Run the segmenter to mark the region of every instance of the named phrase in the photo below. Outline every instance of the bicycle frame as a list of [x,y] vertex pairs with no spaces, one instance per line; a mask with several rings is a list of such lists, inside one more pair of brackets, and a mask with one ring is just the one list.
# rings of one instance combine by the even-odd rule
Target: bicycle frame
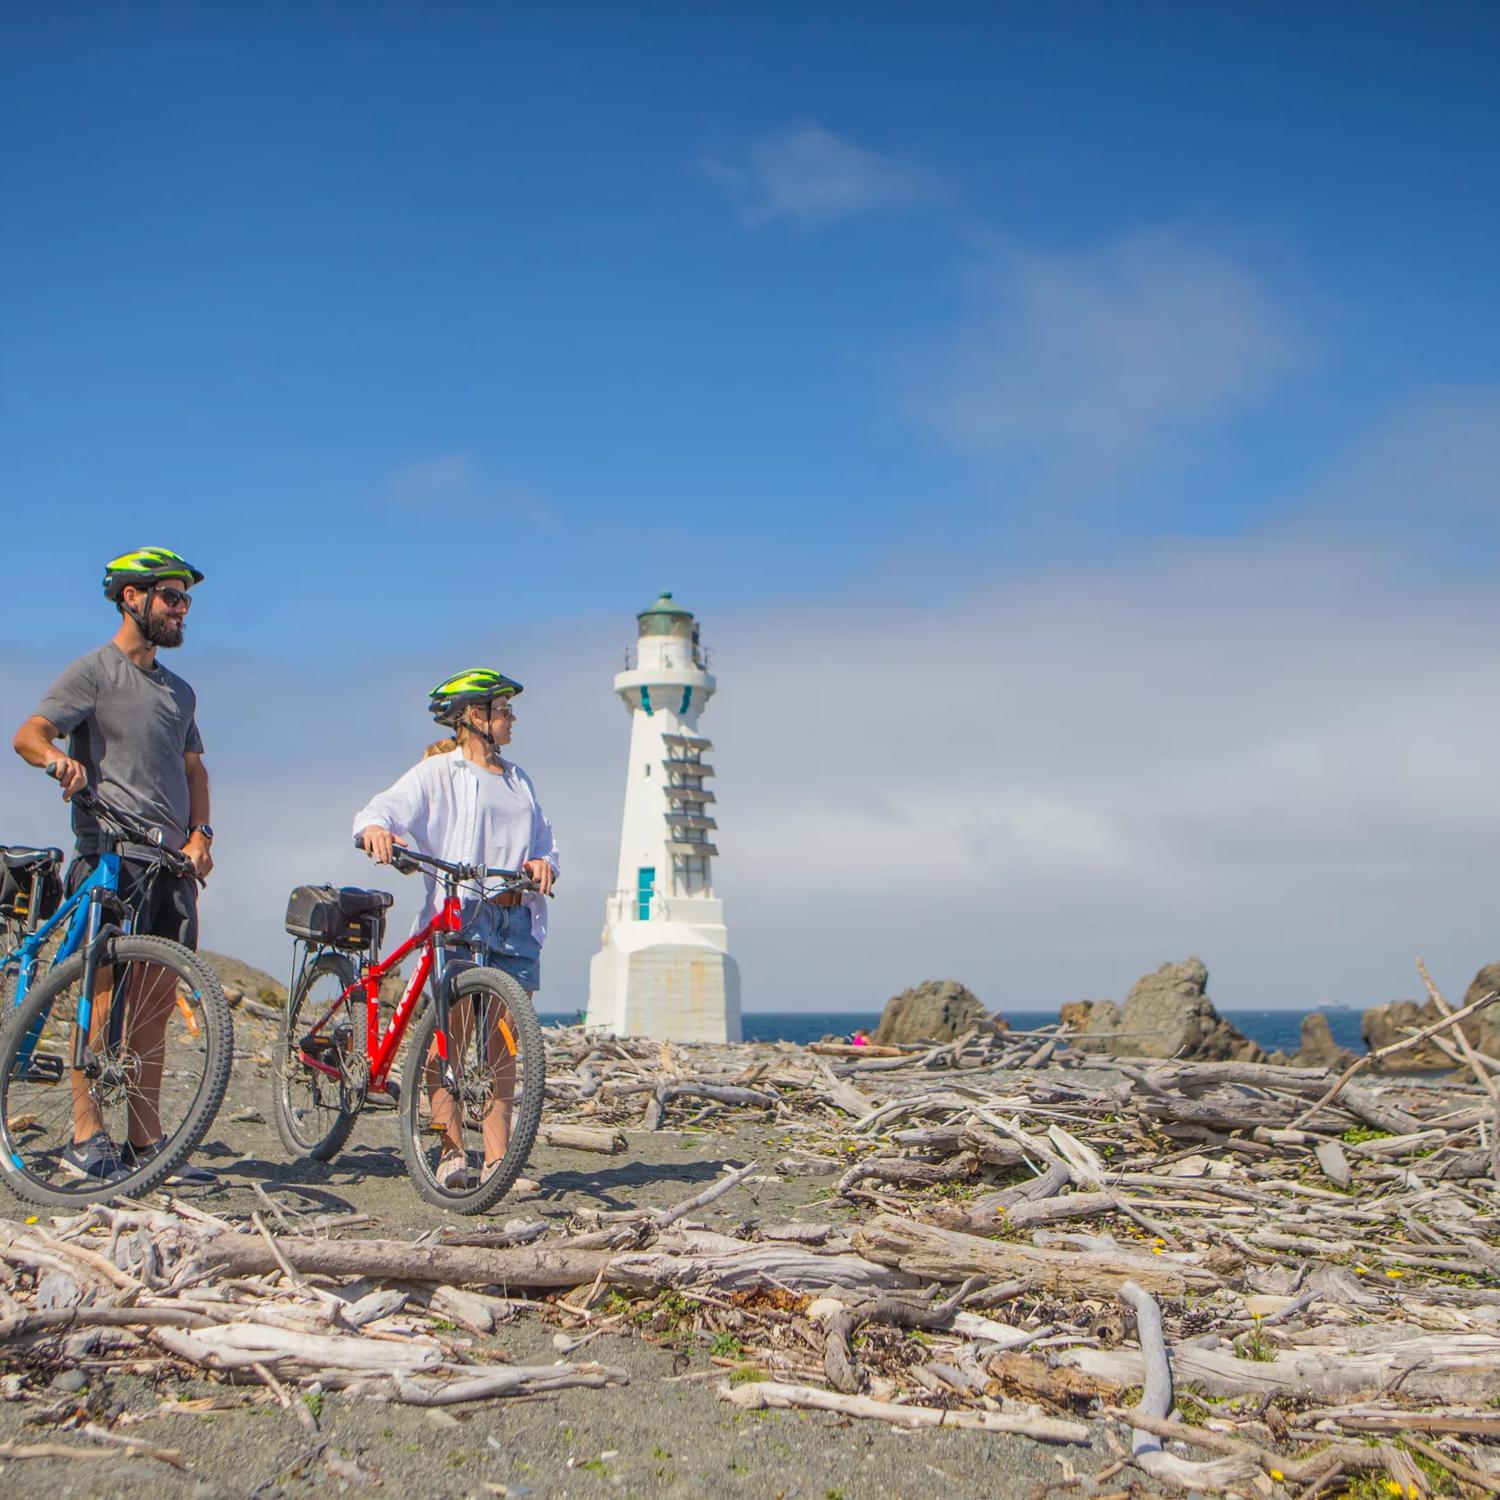
[[47,942],[55,931],[71,917],[71,923],[52,961],[58,964],[75,953],[86,938],[89,921],[89,908],[95,889],[112,893],[119,891],[121,858],[115,853],[100,854],[98,865],[76,891],[63,902],[50,918],[26,935],[15,948],[0,957],[0,967],[15,965],[18,970],[14,1005],[22,1004],[36,976],[39,958]]
[[[461,931],[461,903],[456,894],[446,893],[439,910],[429,923],[381,961],[365,966],[356,982],[344,990],[304,1033],[297,1053],[302,1064],[340,1081],[339,1069],[309,1054],[306,1043],[355,992],[363,990],[366,1010],[366,1047],[370,1064],[369,1089],[389,1094],[389,1074],[412,1013],[430,975],[438,1009],[437,1047],[440,1059],[447,1060],[448,999],[452,976],[469,964],[448,959],[449,939]],[[380,1029],[378,994],[380,980],[420,947],[423,952],[383,1033]]]

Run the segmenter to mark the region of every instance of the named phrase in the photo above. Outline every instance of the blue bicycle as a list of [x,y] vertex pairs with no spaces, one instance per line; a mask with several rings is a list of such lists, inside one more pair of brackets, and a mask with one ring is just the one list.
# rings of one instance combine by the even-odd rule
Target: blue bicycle
[[[0,850],[0,998],[6,1002],[0,1033],[0,1180],[26,1202],[58,1207],[148,1191],[173,1173],[201,1141],[223,1100],[232,1060],[232,1022],[218,977],[195,953],[175,941],[134,934],[132,905],[122,893],[122,861],[145,869],[138,889],[149,892],[149,881],[193,875],[186,857],[162,845],[159,833],[86,790],[73,799],[98,820],[106,842],[97,865],[75,891],[63,896],[61,850],[16,846]],[[79,1145],[102,1135],[120,1149],[107,1171],[80,1168]]]

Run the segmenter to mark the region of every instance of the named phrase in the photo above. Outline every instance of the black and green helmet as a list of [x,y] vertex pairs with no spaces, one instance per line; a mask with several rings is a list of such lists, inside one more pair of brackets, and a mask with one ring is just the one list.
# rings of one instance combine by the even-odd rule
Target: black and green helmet
[[145,587],[170,580],[178,580],[190,586],[203,581],[203,573],[189,564],[177,552],[161,547],[142,547],[120,555],[106,564],[103,580],[103,588],[106,598],[118,603],[126,586]]
[[437,722],[451,727],[457,724],[469,706],[488,703],[496,698],[517,696],[524,690],[521,684],[491,669],[475,668],[458,673],[445,680],[430,691],[429,711]]

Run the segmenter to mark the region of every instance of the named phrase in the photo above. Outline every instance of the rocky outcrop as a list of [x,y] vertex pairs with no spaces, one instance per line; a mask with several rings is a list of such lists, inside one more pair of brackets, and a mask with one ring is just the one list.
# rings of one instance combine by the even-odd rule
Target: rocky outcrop
[[199,955],[217,974],[227,995],[234,990],[240,997],[251,999],[267,1005],[284,1008],[287,1001],[287,988],[269,974],[233,957],[209,951],[201,951]]
[[1076,1002],[1067,1009],[1076,1017],[1080,1006],[1089,1005],[1076,1036],[1083,1051],[1102,1051],[1110,1055],[1211,1060],[1263,1061],[1266,1053],[1219,1015],[1206,994],[1208,971],[1199,958],[1191,957],[1180,963],[1168,963],[1137,981],[1122,1006],[1110,1001]]
[[[1500,999],[1462,1026],[1472,1045],[1489,1057],[1500,1058]],[[1492,994],[1500,993],[1500,961],[1486,965],[1479,970],[1464,996],[1464,1005],[1474,1003]]]
[[[1421,1004],[1412,1000],[1402,1000],[1368,1008],[1361,1013],[1361,1035],[1368,1049],[1372,1052],[1406,1039],[1411,1029],[1419,1029],[1435,1023],[1443,1017],[1431,999]],[[1401,1072],[1447,1070],[1454,1065],[1439,1049],[1429,1042],[1372,1065],[1376,1070]]]
[[884,1045],[930,1041],[935,1042],[955,1040],[974,1026],[992,1030],[1006,1029],[1003,1020],[992,1016],[972,992],[955,980],[933,981],[929,980],[892,998],[886,1003],[881,1020],[872,1038],[876,1044]]
[[1334,1040],[1327,1017],[1323,1013],[1315,1012],[1304,1016],[1301,1025],[1299,1051],[1289,1060],[1293,1066],[1326,1069],[1340,1073],[1357,1061],[1357,1055]]

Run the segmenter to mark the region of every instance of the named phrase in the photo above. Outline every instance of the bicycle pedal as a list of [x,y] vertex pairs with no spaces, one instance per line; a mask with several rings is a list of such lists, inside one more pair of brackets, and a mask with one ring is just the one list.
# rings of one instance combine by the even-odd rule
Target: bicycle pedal
[[17,1070],[13,1076],[21,1082],[53,1084],[59,1083],[62,1079],[64,1071],[62,1059],[55,1057],[43,1055],[33,1057],[25,1067]]

